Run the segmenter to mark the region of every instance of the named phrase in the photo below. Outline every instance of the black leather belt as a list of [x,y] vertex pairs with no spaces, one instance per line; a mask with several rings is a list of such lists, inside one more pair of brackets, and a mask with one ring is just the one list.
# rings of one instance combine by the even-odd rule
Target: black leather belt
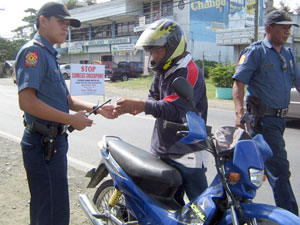
[[284,118],[286,117],[288,112],[288,108],[280,109],[265,108],[264,111],[264,115],[273,116],[277,117]]
[[[42,135],[46,135],[50,134],[47,132],[51,130],[51,133],[56,133],[56,135],[60,135],[66,133],[68,126],[66,125],[61,124],[57,125],[45,125],[41,123],[36,122],[35,121],[33,125],[29,124],[24,121],[24,125],[26,128],[27,129],[32,132],[36,132],[42,134]],[[53,130],[54,129],[56,130]]]

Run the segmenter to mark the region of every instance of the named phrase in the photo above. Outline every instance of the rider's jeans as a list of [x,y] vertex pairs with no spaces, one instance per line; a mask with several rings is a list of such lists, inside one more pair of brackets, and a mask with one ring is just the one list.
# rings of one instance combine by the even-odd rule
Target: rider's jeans
[[[265,116],[260,118],[256,126],[251,128],[251,135],[253,136],[258,133],[262,134],[264,138],[271,148],[273,152],[273,157],[266,162],[266,173],[269,182],[273,190],[274,198],[277,206],[285,209],[297,215],[298,215],[298,208],[296,200],[289,180],[291,174],[289,168],[289,162],[287,158],[287,152],[285,149],[285,142],[283,138],[283,134],[285,129],[286,119],[282,118],[270,116]],[[250,117],[250,121],[253,121],[253,117]]]
[[29,188],[31,196],[30,205],[30,225],[69,225],[69,199],[67,173],[67,159],[66,155],[68,149],[67,134],[57,136],[55,147],[57,150],[48,164],[44,159],[44,154],[41,142],[42,135],[29,131],[25,128],[21,144],[23,155],[24,166],[26,170]]
[[184,205],[185,205],[184,198],[184,192],[185,190],[187,197],[188,195],[189,200],[192,200],[199,196],[208,186],[207,181],[206,175],[205,174],[207,170],[208,169],[204,167],[200,168],[189,168],[182,165],[170,159],[163,158],[165,159],[161,159],[171,166],[175,168],[181,173],[183,181],[183,185],[181,185],[175,194],[175,199],[179,204]]

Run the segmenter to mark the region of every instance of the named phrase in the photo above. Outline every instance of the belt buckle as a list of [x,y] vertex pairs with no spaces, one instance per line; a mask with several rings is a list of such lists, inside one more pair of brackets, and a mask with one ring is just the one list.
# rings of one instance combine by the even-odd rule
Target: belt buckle
[[288,112],[288,108],[284,108],[286,109],[282,109],[277,112],[277,116],[283,118],[285,118],[286,117]]

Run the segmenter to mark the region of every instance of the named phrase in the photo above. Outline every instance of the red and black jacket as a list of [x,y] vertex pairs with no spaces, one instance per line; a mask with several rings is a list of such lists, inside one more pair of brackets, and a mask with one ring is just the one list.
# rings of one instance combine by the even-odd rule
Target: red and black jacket
[[181,156],[188,153],[198,150],[192,145],[186,145],[178,143],[180,137],[176,136],[176,130],[162,128],[164,120],[180,123],[186,122],[185,116],[188,111],[193,111],[192,106],[188,103],[180,98],[174,91],[171,85],[174,79],[178,77],[184,77],[190,82],[194,89],[194,102],[197,109],[201,114],[202,118],[206,121],[207,115],[207,101],[205,80],[202,72],[194,62],[190,54],[188,54],[176,64],[178,65],[171,68],[164,74],[158,74],[154,75],[152,83],[149,92],[148,100],[146,101],[145,110],[145,114],[150,114],[156,118],[152,136],[151,147],[152,152],[157,155],[164,158]]

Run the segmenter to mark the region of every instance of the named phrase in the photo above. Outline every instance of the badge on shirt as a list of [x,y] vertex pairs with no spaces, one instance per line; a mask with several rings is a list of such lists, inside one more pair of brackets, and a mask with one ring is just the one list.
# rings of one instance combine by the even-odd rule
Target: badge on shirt
[[290,64],[292,71],[294,69],[293,62],[294,61],[290,60]]
[[238,61],[238,66],[242,65],[244,62],[247,56],[246,52],[245,54],[243,54],[240,58],[239,63]]
[[38,52],[36,51],[28,51],[25,58],[25,67],[36,67],[36,66],[38,62]]

